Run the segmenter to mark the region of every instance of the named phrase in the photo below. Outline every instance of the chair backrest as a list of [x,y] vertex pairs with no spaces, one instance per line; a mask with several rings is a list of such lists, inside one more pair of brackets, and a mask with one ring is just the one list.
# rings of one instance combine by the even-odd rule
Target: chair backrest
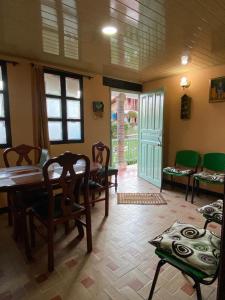
[[39,162],[39,166],[42,167],[43,167],[44,163],[50,158],[49,155],[49,153],[47,149],[41,149],[41,153]]
[[[35,164],[36,163],[39,162],[41,154],[41,148],[23,144],[22,144],[15,147],[8,148],[3,152],[3,156],[4,162],[6,167],[9,167],[13,165],[19,166],[23,164],[24,161],[29,165]],[[12,163],[9,162],[11,161],[9,157],[12,153],[12,157],[13,155],[14,157],[16,153],[16,162],[12,164]],[[35,163],[34,159],[31,158],[32,154],[32,152],[37,154],[37,160]],[[34,157],[36,156],[34,155],[32,156]]]
[[193,168],[197,169],[198,165],[200,162],[200,155],[197,151],[189,150],[180,150],[182,151],[178,151],[176,154],[175,164],[178,165]]
[[[84,206],[88,207],[89,203],[88,198],[88,183],[90,171],[90,161],[88,157],[84,155],[78,154],[74,154],[68,151],[57,157],[50,159],[44,164],[43,169],[43,173],[45,185],[48,193],[49,199],[48,218],[53,220],[53,215],[55,203],[55,199],[58,195],[57,190],[59,191],[61,200],[60,203],[60,209],[64,217],[72,214],[72,209],[73,205],[76,200],[75,193],[76,189],[80,188],[81,181],[84,189]],[[85,164],[82,171],[80,167],[76,169],[76,165],[80,159]],[[57,169],[52,170],[53,164],[54,166],[58,165]]]
[[225,153],[206,153],[205,155],[204,153],[202,167],[204,169],[213,170],[211,171],[225,172]]
[[108,169],[110,157],[110,151],[109,147],[102,143],[102,142],[98,142],[92,145],[92,158],[93,162],[101,164],[104,169],[104,186],[107,182],[108,185]]
[[93,162],[99,163],[100,164],[104,167],[106,167],[108,168],[110,156],[110,152],[109,147],[102,143],[102,142],[98,142],[92,145],[92,158]]

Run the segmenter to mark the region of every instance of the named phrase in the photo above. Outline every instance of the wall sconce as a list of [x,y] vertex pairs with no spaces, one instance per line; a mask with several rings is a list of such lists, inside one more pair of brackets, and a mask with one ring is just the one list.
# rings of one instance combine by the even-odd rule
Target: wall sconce
[[182,77],[180,81],[180,86],[184,88],[182,89],[187,88],[190,86],[190,81],[186,78],[188,77]]

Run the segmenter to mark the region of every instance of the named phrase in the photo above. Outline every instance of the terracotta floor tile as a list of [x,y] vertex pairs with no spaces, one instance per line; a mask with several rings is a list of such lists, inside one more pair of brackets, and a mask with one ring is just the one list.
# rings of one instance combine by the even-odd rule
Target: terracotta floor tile
[[56,296],[50,299],[51,300],[62,300],[62,297],[59,295]]
[[72,268],[77,265],[78,261],[77,263],[77,260],[73,259],[71,259],[65,262],[65,263],[68,268]]
[[134,290],[137,291],[144,287],[144,284],[139,280],[135,278],[136,279],[134,279],[129,282],[128,283],[127,285]]
[[113,271],[117,270],[119,267],[119,266],[112,262],[110,264],[109,262],[106,266]]
[[185,283],[181,288],[181,290],[187,294],[187,295],[191,296],[195,291],[195,290],[192,286],[191,284],[187,283]]
[[41,283],[47,280],[49,276],[49,274],[48,273],[45,273],[41,274],[36,277],[36,281],[37,283]]
[[82,285],[86,288],[88,288],[94,284],[95,282],[91,277],[87,277],[85,278],[81,281]]

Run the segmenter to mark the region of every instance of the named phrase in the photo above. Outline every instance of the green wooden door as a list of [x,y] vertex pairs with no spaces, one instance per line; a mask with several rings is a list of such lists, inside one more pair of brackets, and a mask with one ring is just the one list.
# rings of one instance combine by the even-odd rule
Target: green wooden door
[[164,94],[163,90],[159,90],[146,94],[140,95],[139,118],[139,143],[138,166],[138,175],[142,178],[157,186],[157,187],[161,187],[162,175],[162,157],[163,153],[162,149],[163,141],[163,116]]

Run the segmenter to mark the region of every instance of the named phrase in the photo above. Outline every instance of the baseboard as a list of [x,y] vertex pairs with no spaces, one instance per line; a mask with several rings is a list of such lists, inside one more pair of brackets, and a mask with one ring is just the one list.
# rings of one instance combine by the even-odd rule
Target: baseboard
[[[208,195],[214,196],[222,199],[224,198],[224,195],[221,193],[216,192],[205,189],[199,188],[199,193],[202,194],[202,193]],[[175,187],[182,188],[180,189],[186,190],[186,185],[182,183],[176,182],[174,181],[173,183]],[[164,183],[170,185],[171,185],[171,184],[170,180],[164,180]],[[190,187],[189,191],[191,191],[192,187]]]

